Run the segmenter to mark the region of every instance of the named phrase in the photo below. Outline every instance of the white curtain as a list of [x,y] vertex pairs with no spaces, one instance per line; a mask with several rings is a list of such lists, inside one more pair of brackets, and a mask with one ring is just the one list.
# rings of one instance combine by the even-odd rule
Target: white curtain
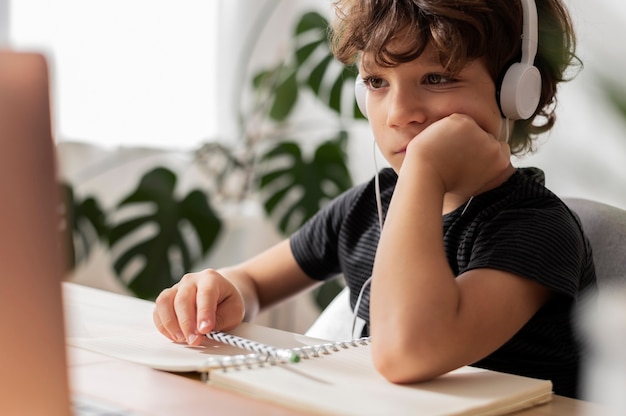
[[91,1],[75,0],[18,0],[10,4],[10,42],[15,49],[41,51],[48,56],[52,80],[54,126],[58,140],[77,140],[109,146],[137,145],[179,149],[192,147],[214,133],[211,129],[215,127],[215,82],[217,26],[217,2],[201,0],[95,0]]

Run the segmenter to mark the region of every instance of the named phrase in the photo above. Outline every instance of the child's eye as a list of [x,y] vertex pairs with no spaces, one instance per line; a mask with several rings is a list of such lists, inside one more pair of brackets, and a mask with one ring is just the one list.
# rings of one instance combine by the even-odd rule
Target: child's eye
[[367,77],[363,79],[364,83],[367,87],[368,88],[372,90],[376,90],[387,86],[388,85],[386,81],[382,78],[378,77]]
[[454,80],[452,77],[437,73],[432,73],[425,76],[424,82],[429,85],[445,85],[454,82]]

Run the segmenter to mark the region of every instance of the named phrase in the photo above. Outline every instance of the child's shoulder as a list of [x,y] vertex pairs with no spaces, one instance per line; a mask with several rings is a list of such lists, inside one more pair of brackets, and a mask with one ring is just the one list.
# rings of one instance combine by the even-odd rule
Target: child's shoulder
[[535,221],[537,225],[551,226],[559,228],[566,227],[578,231],[578,225],[575,216],[564,201],[557,195],[545,186],[545,173],[540,169],[531,167],[529,168],[518,168],[512,176],[502,186],[479,196],[482,209],[480,215],[483,220],[496,218],[505,222]]

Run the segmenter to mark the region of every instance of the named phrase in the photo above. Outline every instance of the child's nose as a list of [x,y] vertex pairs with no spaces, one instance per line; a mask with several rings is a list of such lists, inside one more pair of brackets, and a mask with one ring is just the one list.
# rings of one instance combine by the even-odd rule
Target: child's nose
[[404,127],[411,124],[418,123],[423,123],[427,120],[426,104],[417,91],[413,91],[409,89],[399,89],[390,94],[388,103],[387,114],[387,123],[389,127]]

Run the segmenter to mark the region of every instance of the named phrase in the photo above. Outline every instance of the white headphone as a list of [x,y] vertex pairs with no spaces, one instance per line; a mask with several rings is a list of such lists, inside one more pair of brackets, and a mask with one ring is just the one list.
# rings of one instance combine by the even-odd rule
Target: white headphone
[[[498,104],[504,116],[511,120],[525,120],[530,118],[536,110],[540,100],[542,79],[539,70],[533,65],[537,51],[538,37],[538,21],[536,4],[534,0],[520,0],[523,8],[522,43],[521,50],[522,54],[520,62],[512,64],[507,70],[497,91]],[[357,76],[355,84],[355,96],[358,107],[362,114],[367,117],[366,107],[367,89],[361,77]]]

